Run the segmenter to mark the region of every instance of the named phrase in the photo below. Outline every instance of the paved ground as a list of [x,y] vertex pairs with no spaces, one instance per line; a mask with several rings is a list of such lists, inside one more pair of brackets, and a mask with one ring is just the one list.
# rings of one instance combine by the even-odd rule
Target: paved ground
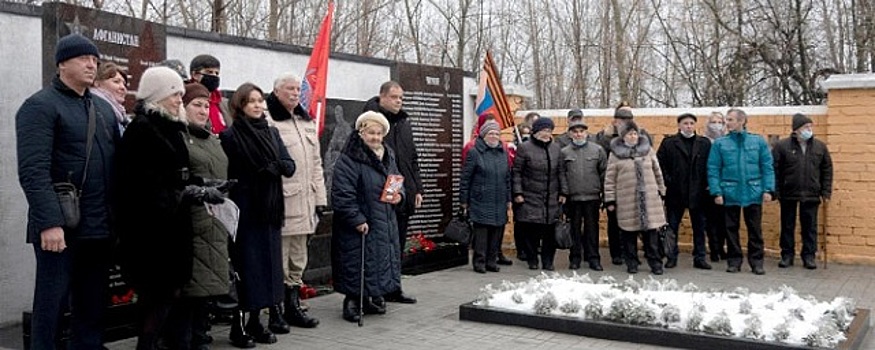
[[[483,285],[507,280],[520,281],[540,273],[526,269],[525,265],[517,262],[512,267],[502,267],[501,273],[476,274],[467,266],[416,276],[406,277],[403,281],[404,289],[419,298],[419,303],[414,305],[389,304],[388,314],[381,316],[367,316],[362,329],[341,319],[341,295],[330,295],[308,300],[311,315],[321,318],[321,325],[315,329],[293,329],[292,334],[280,336],[278,344],[258,346],[265,349],[284,349],[293,348],[342,350],[347,349],[567,349],[659,349],[663,348],[632,343],[602,340],[516,327],[490,325],[458,320],[458,306],[473,299]],[[776,260],[767,260],[766,276],[756,276],[748,271],[736,274],[725,273],[722,263],[710,271],[694,270],[690,259],[682,257],[679,267],[668,271],[662,278],[675,278],[682,284],[693,282],[704,288],[732,288],[743,285],[754,291],[764,291],[786,284],[805,294],[812,294],[820,299],[844,296],[856,298],[859,307],[875,309],[875,267],[830,264],[829,269],[805,270],[800,265],[789,269],[778,269]],[[228,327],[215,327],[213,333],[216,340],[212,349],[235,349],[227,342]],[[606,271],[590,274],[597,277],[607,273],[619,278],[626,278],[625,269],[620,266],[611,266],[607,260]],[[110,350],[135,349],[135,340],[127,340],[108,344]],[[557,258],[558,272],[567,273],[567,255],[560,252]],[[875,337],[870,334],[865,343],[864,349],[875,349]],[[639,273],[637,277],[646,277],[648,273]],[[579,270],[584,273],[590,270]]]

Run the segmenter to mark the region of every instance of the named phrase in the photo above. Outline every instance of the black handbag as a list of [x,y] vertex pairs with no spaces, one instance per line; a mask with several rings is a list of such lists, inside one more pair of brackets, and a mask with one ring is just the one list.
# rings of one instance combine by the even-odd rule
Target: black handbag
[[555,225],[555,241],[557,249],[568,249],[572,248],[573,244],[573,240],[570,229],[571,228],[563,209],[561,209],[560,219]]
[[674,258],[675,254],[674,250],[677,243],[677,238],[676,234],[668,224],[664,225],[658,230],[659,248],[660,255],[664,258]]
[[54,192],[56,193],[64,221],[63,227],[67,229],[74,229],[78,227],[81,217],[79,199],[87,177],[89,161],[93,147],[93,140],[96,130],[96,119],[93,102],[89,100],[88,111],[88,123],[85,164],[83,173],[81,186],[77,189],[76,185],[71,182],[72,170],[68,175],[68,181],[64,182],[57,182],[52,184]]
[[472,229],[470,223],[461,209],[449,222],[445,228],[444,235],[445,237],[462,245],[466,246],[470,244],[472,233]]

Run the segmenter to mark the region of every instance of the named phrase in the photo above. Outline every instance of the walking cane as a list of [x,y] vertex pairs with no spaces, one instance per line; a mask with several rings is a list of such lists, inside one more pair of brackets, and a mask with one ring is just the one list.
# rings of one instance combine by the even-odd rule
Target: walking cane
[[361,236],[361,258],[360,281],[360,287],[359,300],[360,302],[358,312],[359,317],[358,324],[359,328],[363,326],[363,319],[364,297],[365,269],[366,234],[362,233]]

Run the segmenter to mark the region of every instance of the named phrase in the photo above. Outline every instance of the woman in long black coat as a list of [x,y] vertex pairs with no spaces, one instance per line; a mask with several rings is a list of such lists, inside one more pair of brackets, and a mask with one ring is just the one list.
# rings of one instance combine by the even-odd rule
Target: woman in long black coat
[[[358,117],[355,125],[358,132],[352,134],[335,166],[331,195],[334,214],[332,244],[332,262],[334,289],[346,296],[343,305],[343,319],[352,322],[359,322],[360,297],[369,298],[364,307],[364,313],[385,313],[384,295],[397,291],[400,287],[400,252],[395,207],[404,200],[402,191],[393,194],[389,201],[380,201],[388,176],[399,174],[392,150],[383,144],[383,137],[388,133],[389,123],[382,114],[375,112],[366,112]],[[360,282],[362,254],[365,254],[365,268],[364,287]]]
[[[185,114],[181,106],[184,89],[182,80],[176,72],[166,67],[155,67],[147,70],[142,76],[137,94],[139,100],[135,109],[135,117],[125,133],[118,151],[117,174],[126,184],[118,188],[116,210],[125,277],[136,289],[143,314],[137,349],[156,349],[159,333],[164,326],[172,304],[178,300],[181,289],[190,278],[192,269],[192,234],[191,205],[203,203],[207,192],[203,180],[191,173],[188,152],[183,135],[186,131]],[[211,202],[224,201],[213,187]],[[98,125],[98,132],[103,132],[117,125]]]
[[277,338],[259,321],[260,310],[279,304],[284,294],[281,252],[281,229],[284,217],[284,206],[282,188],[282,177],[291,177],[295,171],[295,164],[282,143],[277,129],[269,126],[263,113],[266,106],[261,89],[250,83],[244,83],[237,89],[230,102],[234,117],[234,124],[219,135],[229,162],[228,177],[238,181],[231,189],[229,197],[238,205],[240,212],[237,236],[230,250],[232,263],[240,279],[237,284],[238,302],[241,310],[250,313],[249,321],[242,328],[243,318],[242,312],[235,313],[231,331],[232,344],[239,347],[249,346],[252,340],[259,343],[275,343]]

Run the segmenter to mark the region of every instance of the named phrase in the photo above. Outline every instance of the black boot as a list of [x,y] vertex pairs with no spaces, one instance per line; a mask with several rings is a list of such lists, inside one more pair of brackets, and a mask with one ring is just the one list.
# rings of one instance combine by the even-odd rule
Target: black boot
[[365,298],[365,305],[363,305],[363,313],[367,315],[374,314],[381,315],[386,314],[386,303],[384,297],[373,297],[371,298]]
[[256,343],[267,344],[272,344],[277,342],[277,339],[273,333],[262,325],[260,321],[259,315],[259,311],[250,311],[250,317],[247,323],[245,329]]
[[234,347],[247,349],[256,347],[251,335],[247,334],[244,328],[244,318],[243,311],[233,311],[230,335],[230,339],[231,343]]
[[306,312],[301,308],[300,301],[300,286],[295,286],[291,287],[286,287],[284,305],[285,311],[283,316],[288,324],[298,327],[305,328],[315,328],[319,323],[318,319],[308,316]]
[[275,305],[269,309],[269,320],[268,329],[275,334],[287,334],[290,332],[290,328],[282,316],[282,312],[279,305]]
[[349,322],[357,323],[360,319],[359,311],[360,307],[359,302],[359,298],[356,296],[345,296],[343,303],[343,319]]

